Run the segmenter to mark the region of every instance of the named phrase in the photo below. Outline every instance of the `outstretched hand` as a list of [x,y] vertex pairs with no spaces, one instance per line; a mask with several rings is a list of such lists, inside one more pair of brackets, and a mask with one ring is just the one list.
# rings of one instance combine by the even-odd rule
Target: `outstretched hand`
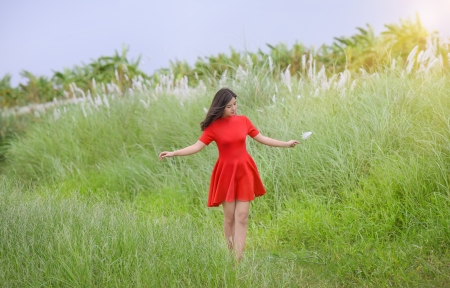
[[161,152],[159,155],[159,159],[162,160],[167,157],[173,157],[174,155],[174,153],[172,152],[163,151],[165,152]]
[[291,140],[287,142],[287,147],[291,148],[295,146],[296,145],[300,144],[300,142],[296,140]]

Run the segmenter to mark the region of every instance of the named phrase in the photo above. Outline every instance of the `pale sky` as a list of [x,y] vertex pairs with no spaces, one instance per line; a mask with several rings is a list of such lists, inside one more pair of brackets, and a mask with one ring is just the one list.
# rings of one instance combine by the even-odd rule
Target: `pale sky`
[[231,46],[240,52],[246,50],[255,52],[260,48],[264,51],[268,51],[266,44],[286,43],[290,48],[297,41],[309,46],[333,43],[333,37],[350,36],[358,32],[355,27],[365,27],[369,23],[378,35],[384,28],[384,24],[399,24],[401,19],[414,18],[417,11],[425,27],[431,30],[438,30],[443,37],[450,37],[450,0],[272,0],[227,0],[223,1],[209,0],[146,0],[6,0],[0,0],[0,79],[8,72],[13,75],[12,82],[14,86],[22,80],[18,73],[25,69],[36,75],[51,76],[53,70],[60,71],[65,67],[71,68],[102,56],[112,56],[115,50],[120,51],[123,43],[129,47],[129,58],[135,59],[142,54],[141,70],[150,74],[159,68],[168,67],[171,60],[186,60],[192,65],[198,57],[229,53]]

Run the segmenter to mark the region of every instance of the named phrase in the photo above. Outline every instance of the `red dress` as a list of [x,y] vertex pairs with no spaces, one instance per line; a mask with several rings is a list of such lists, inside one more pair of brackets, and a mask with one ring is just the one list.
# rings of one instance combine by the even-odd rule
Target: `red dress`
[[266,192],[261,180],[255,163],[246,150],[246,136],[254,137],[260,133],[246,116],[232,116],[224,118],[220,118],[212,122],[204,131],[199,140],[208,146],[212,141],[216,142],[219,152],[219,157],[214,167],[211,177],[208,200],[208,207],[212,207],[219,206],[223,201],[230,202],[234,202],[235,200],[246,201],[254,200],[255,196],[262,196]]

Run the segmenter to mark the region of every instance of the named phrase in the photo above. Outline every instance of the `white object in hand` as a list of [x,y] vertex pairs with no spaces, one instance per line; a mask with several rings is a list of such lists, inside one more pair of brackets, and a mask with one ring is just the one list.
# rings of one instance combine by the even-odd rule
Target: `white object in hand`
[[309,138],[312,134],[312,132],[304,132],[302,135],[302,139],[305,140]]

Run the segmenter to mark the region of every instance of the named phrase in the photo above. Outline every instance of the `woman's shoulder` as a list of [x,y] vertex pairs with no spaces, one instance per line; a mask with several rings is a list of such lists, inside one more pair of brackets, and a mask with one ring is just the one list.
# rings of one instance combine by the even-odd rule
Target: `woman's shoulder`
[[236,117],[240,120],[244,120],[244,121],[248,120],[248,117],[244,115],[238,115],[234,116]]
[[204,130],[205,132],[207,131],[211,131],[215,130],[218,126],[217,127],[219,121],[217,121],[221,118],[217,119],[211,122]]
[[245,115],[236,115],[236,117],[239,117],[239,122],[246,123],[251,123],[251,120]]

